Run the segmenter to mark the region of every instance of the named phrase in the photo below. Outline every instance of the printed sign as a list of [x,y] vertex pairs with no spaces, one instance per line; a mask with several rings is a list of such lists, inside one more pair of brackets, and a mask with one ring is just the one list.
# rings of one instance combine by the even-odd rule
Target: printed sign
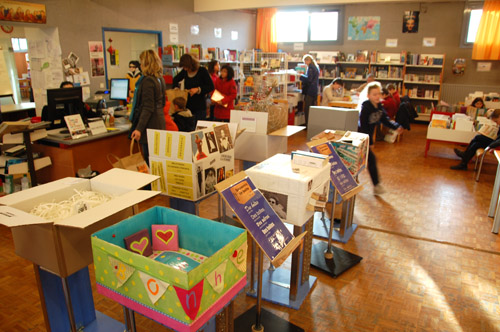
[[248,177],[246,177],[231,186],[221,191],[222,194],[227,202],[231,207],[244,225],[269,259],[274,260],[278,255],[288,244],[294,238],[265,198]]
[[330,179],[333,185],[337,190],[342,197],[346,196],[350,192],[358,188],[359,186],[340,157],[337,153],[333,147],[330,142],[328,142],[312,147],[310,151],[317,153],[329,156],[329,161],[331,165],[330,174]]

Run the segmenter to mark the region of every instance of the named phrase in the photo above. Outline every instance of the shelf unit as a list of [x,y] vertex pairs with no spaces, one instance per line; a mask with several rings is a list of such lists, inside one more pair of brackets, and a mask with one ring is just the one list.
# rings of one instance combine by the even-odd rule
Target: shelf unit
[[[373,73],[376,80],[384,84],[390,83],[394,83],[402,96],[407,95],[410,89],[409,98],[418,111],[427,110],[439,101],[441,97],[441,91],[443,80],[443,71],[445,59],[445,54],[414,54],[403,51],[399,53],[383,53],[376,51],[370,53],[369,61],[355,62],[357,61],[336,61],[342,56],[340,52],[320,52],[310,51],[309,53],[318,57],[318,64],[321,71],[325,68],[331,72],[337,73],[337,76],[326,76],[320,75],[320,79],[321,91],[327,80],[332,80],[336,77],[341,77],[346,84],[346,89],[350,89],[355,84],[365,82],[367,73]],[[356,68],[355,78],[348,78],[343,75],[347,68]],[[429,121],[428,113],[421,113],[416,120]],[[301,57],[297,54],[288,62],[296,64],[301,62]],[[328,62],[322,62],[326,58]],[[426,96],[425,91],[429,91]],[[433,95],[429,95],[431,90]]]
[[408,57],[406,67],[403,84],[403,94],[408,95],[419,116],[416,120],[423,121],[430,121],[430,112],[441,98],[441,94],[443,79],[443,73],[445,58],[445,54],[408,54]]

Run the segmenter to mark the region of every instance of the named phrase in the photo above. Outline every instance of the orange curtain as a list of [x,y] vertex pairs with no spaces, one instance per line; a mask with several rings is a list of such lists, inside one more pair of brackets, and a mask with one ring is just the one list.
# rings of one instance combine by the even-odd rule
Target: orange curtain
[[480,23],[473,48],[472,59],[475,60],[500,60],[500,1],[496,0],[486,0],[484,4]]
[[257,10],[256,33],[256,48],[260,49],[264,52],[277,52],[276,20],[277,8],[266,8]]

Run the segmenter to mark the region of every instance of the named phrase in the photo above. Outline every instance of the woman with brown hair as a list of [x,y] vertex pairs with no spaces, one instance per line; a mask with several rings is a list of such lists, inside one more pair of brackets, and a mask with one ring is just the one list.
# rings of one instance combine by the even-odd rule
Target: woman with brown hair
[[173,79],[173,83],[174,87],[180,87],[188,91],[188,97],[186,106],[193,114],[197,120],[205,120],[207,116],[206,113],[206,95],[214,90],[214,84],[206,68],[200,66],[198,61],[189,54],[184,54],[180,59],[179,66],[183,68]]
[[156,129],[165,130],[166,125],[163,110],[166,98],[165,97],[166,86],[162,74],[163,69],[161,60],[155,51],[151,50],[145,50],[139,56],[143,77],[140,82],[137,82],[136,92],[134,96],[132,112],[130,116],[132,123],[131,134],[131,138],[141,143],[143,156],[145,160],[149,164],[147,137],[147,129]]

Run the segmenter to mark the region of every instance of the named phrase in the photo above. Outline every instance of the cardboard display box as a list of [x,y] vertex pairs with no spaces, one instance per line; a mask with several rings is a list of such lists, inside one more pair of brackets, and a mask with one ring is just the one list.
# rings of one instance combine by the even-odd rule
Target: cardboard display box
[[310,106],[308,126],[307,139],[311,139],[315,135],[327,129],[342,130],[354,132],[358,131],[359,110],[355,109],[334,107],[318,106]]
[[[135,205],[158,194],[158,192],[136,190],[158,179],[152,175],[118,169],[113,169],[90,180],[77,178],[66,178],[35,187],[0,198],[0,224],[11,227],[16,254],[31,261],[57,275],[64,277],[68,276],[92,263],[92,253],[90,239],[90,235],[100,229],[113,224],[133,214]],[[47,220],[28,213],[34,207],[41,203],[59,202],[68,198],[75,194],[75,190],[90,190],[104,193],[113,196],[111,200],[98,206],[57,222]]]
[[[313,193],[321,195],[328,193],[330,179],[329,175],[330,169],[330,164],[326,163],[323,167],[318,168],[296,165],[292,163],[290,155],[278,154],[245,171],[258,188],[263,194],[281,219],[294,225],[302,226],[315,212],[306,210],[307,205]],[[293,168],[299,171],[294,173]]]
[[451,129],[441,128],[437,128],[429,126],[427,133],[427,139],[445,141],[460,143],[469,143],[478,133],[474,131],[464,131]]
[[178,132],[148,129],[148,136],[150,163],[150,172],[161,178],[153,184],[153,189],[158,190],[170,196],[192,201],[196,201],[215,191],[215,185],[234,174],[234,147],[237,128],[236,124],[205,122],[199,121],[197,130],[190,132]]
[[[163,207],[154,207],[148,210],[98,232],[92,236],[92,240],[97,288],[100,293],[128,307],[177,331],[196,331],[233,299],[238,292],[246,286],[247,232],[242,229]],[[191,257],[204,256],[199,265],[187,272],[162,263],[153,259],[125,249],[124,238],[146,229],[152,237],[151,226],[160,224],[178,225],[178,239],[180,248],[191,251]]]
[[368,155],[369,143],[369,136],[366,134],[357,132],[336,130],[325,130],[312,138],[311,142],[306,144],[310,147],[315,146],[327,141],[330,141],[335,150],[349,170],[352,175],[356,176],[366,167]]
[[257,112],[249,111],[231,110],[230,123],[238,123],[240,129],[245,129],[245,133],[264,134],[270,134],[288,125],[288,109],[282,105],[274,105],[266,112]]

